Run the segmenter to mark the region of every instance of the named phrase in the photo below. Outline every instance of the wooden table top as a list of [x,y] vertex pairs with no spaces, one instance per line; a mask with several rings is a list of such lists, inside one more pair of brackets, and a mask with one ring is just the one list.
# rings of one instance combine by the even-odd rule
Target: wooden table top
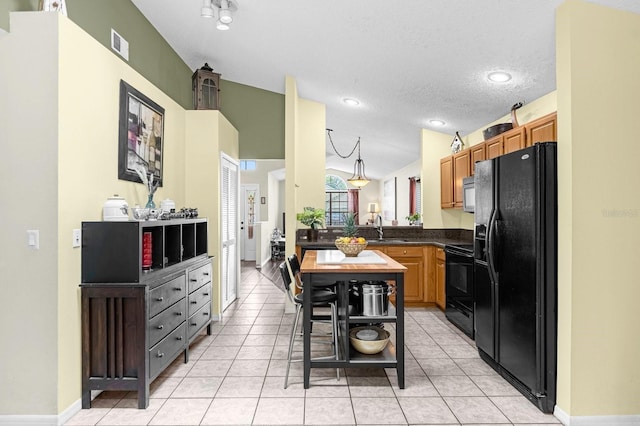
[[392,273],[405,272],[407,268],[385,254],[378,250],[371,250],[387,262],[384,264],[351,264],[347,263],[343,264],[317,264],[317,250],[307,250],[301,265],[301,273],[307,273],[330,272],[353,273],[373,272],[382,273]]

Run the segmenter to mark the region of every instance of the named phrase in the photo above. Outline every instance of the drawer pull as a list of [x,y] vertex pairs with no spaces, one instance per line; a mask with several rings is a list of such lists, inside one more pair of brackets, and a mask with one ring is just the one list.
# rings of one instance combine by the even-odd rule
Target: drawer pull
[[178,316],[182,316],[183,314],[183,313],[181,310],[180,312],[176,312],[177,317]]
[[192,278],[191,277],[190,282],[197,282],[198,280],[199,279]]
[[197,304],[197,300],[193,300],[192,299],[191,304]]
[[203,312],[204,317],[205,316],[209,316],[209,313],[207,312]]
[[158,327],[157,325],[157,329],[161,330],[165,327],[163,325],[159,325]]
[[208,291],[207,293],[203,293],[203,296],[209,296],[209,295]]
[[197,323],[195,322],[193,322],[189,325],[193,326],[197,326]]
[[176,340],[180,341],[184,339],[183,338],[182,336],[178,336],[177,335]]
[[180,287],[174,287],[174,290],[176,291],[180,291],[183,289]]
[[204,277],[205,276],[209,276],[209,273],[207,272],[203,272]]
[[158,297],[156,300],[159,302],[163,301],[164,299],[164,297]]
[[165,357],[164,356],[165,354],[158,351],[157,356],[159,358]]

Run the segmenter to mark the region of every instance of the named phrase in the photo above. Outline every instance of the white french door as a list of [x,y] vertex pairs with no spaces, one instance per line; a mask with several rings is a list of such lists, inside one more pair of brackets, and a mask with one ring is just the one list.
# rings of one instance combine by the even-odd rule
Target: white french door
[[260,221],[259,214],[259,199],[260,197],[258,184],[243,184],[240,192],[241,198],[240,206],[242,210],[240,215],[241,219],[240,230],[241,228],[241,260],[252,261],[256,260],[256,231],[255,227],[256,223]]
[[239,229],[238,216],[239,182],[238,163],[223,153],[221,155],[221,198],[220,202],[221,208],[221,276],[222,312],[237,298],[237,292],[238,282],[240,275],[240,266],[238,241]]

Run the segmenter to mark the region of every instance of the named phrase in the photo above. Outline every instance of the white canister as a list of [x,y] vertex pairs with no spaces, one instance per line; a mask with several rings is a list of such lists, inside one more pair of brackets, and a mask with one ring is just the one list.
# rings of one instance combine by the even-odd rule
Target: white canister
[[129,220],[128,209],[128,205],[124,198],[120,197],[115,193],[114,196],[107,199],[103,206],[103,221],[125,221]]
[[165,212],[169,213],[173,211],[175,212],[175,203],[173,200],[169,199],[164,199],[163,201],[162,199],[160,206],[162,211]]

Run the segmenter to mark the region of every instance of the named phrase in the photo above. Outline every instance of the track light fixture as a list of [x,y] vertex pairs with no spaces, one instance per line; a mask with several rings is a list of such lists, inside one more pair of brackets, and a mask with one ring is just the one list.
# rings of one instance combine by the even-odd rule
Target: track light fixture
[[238,9],[238,5],[237,0],[203,0],[201,11],[201,16],[207,18],[214,18],[217,14],[216,27],[219,30],[228,30],[234,19],[233,15]]

